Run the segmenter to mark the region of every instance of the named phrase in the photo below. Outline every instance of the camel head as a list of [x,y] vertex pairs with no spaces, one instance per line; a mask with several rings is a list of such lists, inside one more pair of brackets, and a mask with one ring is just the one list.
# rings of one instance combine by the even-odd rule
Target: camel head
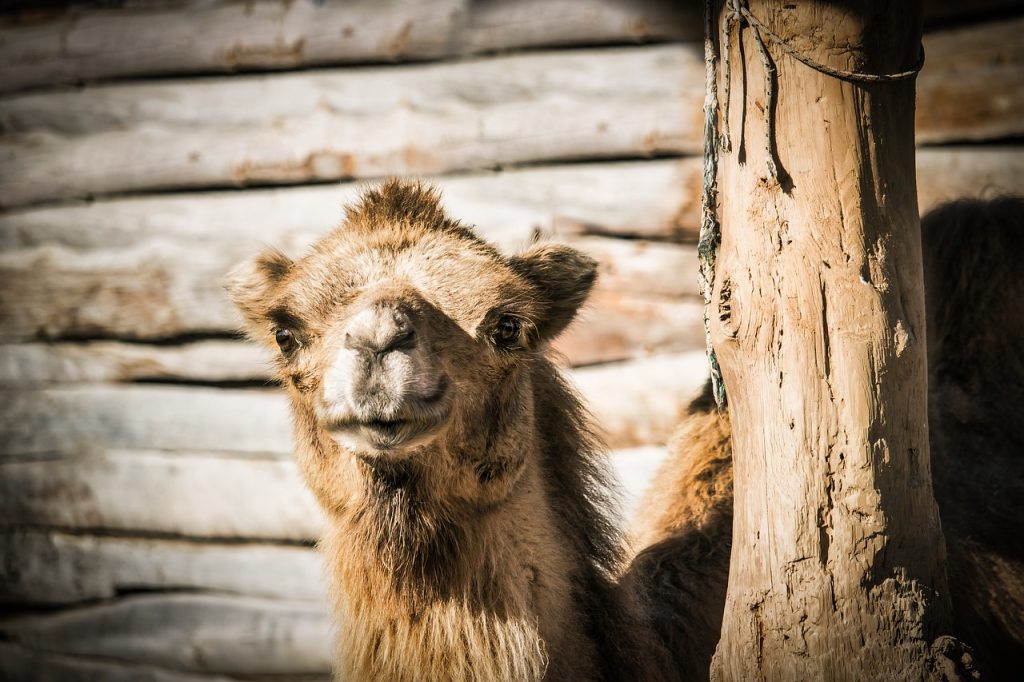
[[305,256],[295,261],[275,251],[267,251],[230,274],[228,289],[245,318],[250,335],[275,351],[278,376],[288,390],[295,418],[298,450],[310,449],[324,472],[354,460],[375,468],[408,461],[424,468],[467,467],[479,480],[514,473],[531,441],[533,426],[531,372],[547,344],[571,322],[595,280],[596,262],[565,245],[539,245],[518,256],[506,257],[443,212],[436,192],[421,184],[392,179],[371,190],[347,210],[343,224],[317,242]]

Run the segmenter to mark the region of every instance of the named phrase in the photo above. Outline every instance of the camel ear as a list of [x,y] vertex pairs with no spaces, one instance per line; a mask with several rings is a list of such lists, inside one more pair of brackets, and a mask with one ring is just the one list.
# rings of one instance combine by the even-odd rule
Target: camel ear
[[249,333],[258,338],[266,333],[267,314],[270,309],[274,293],[292,269],[293,261],[278,251],[272,249],[268,249],[256,257],[237,266],[226,277],[225,287],[235,305],[244,316]]
[[542,318],[535,322],[541,339],[550,340],[556,337],[569,325],[588,296],[597,278],[597,262],[588,256],[570,247],[556,244],[543,244],[532,247],[528,252],[511,258],[512,268],[533,284],[539,291],[544,312]]

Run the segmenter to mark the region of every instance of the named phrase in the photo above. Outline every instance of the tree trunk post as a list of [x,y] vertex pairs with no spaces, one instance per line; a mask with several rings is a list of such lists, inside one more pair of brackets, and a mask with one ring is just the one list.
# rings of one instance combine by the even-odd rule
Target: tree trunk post
[[[712,279],[710,333],[724,379],[733,430],[736,498],[731,571],[721,639],[711,668],[714,680],[924,680],[956,678],[959,669],[939,651],[951,642],[944,542],[932,493],[928,443],[924,300],[915,175],[913,74],[920,60],[921,2],[729,0],[725,9],[716,2],[711,14],[719,50],[718,95],[721,103],[718,196],[722,235]],[[890,81],[865,82],[824,72],[786,52],[786,47],[825,67],[860,74],[910,73]]]

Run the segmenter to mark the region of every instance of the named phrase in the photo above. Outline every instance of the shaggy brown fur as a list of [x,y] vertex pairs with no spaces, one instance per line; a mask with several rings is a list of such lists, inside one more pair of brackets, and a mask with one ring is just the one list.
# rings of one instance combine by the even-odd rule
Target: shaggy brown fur
[[280,349],[277,370],[293,405],[297,462],[330,521],[321,545],[328,561],[339,625],[337,675],[341,680],[662,680],[676,677],[635,592],[636,582],[616,583],[624,562],[623,544],[611,519],[604,459],[579,400],[544,355],[545,347],[572,319],[595,280],[595,262],[565,246],[539,246],[520,256],[506,258],[442,212],[435,192],[420,185],[391,180],[365,194],[339,227],[297,262],[271,251],[233,273],[229,288],[255,339]]
[[[945,534],[957,637],[973,647],[984,680],[1019,680],[1024,649],[1024,418],[1024,199],[1004,198],[989,202],[963,201],[940,207],[924,218],[922,226],[928,322],[930,438],[934,489]],[[637,564],[654,566],[647,582],[651,602],[666,605],[654,618],[667,633],[673,652],[685,651],[684,643],[693,645],[690,669],[704,671],[698,679],[706,679],[724,608],[731,539],[732,487],[729,418],[714,407],[709,384],[678,430],[670,456],[655,479],[656,484],[640,508],[641,540],[659,543],[639,555]],[[676,547],[694,548],[691,552],[675,551]]]

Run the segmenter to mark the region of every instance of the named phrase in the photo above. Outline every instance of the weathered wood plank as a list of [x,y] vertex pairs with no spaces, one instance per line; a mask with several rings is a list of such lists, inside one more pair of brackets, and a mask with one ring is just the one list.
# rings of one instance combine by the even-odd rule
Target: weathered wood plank
[[[10,531],[25,527],[152,534],[190,538],[238,539],[307,542],[319,537],[323,517],[303,484],[293,461],[225,459],[198,453],[121,452],[98,455],[3,463],[0,467],[0,525]],[[268,558],[267,551],[196,553],[174,549],[129,562],[132,547],[94,548],[101,556],[70,553],[65,564],[52,564],[46,569],[57,574],[25,574],[13,558],[4,570],[12,572],[4,600],[27,599],[19,590],[38,587],[39,582],[73,578],[47,598],[55,602],[80,593],[90,594],[125,584],[140,587],[173,586],[264,593],[268,576],[251,580],[224,572]],[[660,405],[646,423],[634,426],[630,444],[666,439],[673,425],[666,423],[666,415],[674,418],[683,407],[677,397],[664,391],[659,397],[669,403]],[[633,462],[628,454],[613,456],[613,464],[627,484],[627,512],[631,512],[640,492],[635,487],[647,479],[645,460]],[[49,561],[56,550],[42,545],[40,561]],[[124,559],[122,565],[99,565],[112,557]],[[152,565],[159,558],[176,557],[178,561]],[[283,563],[279,562],[259,569],[270,571]],[[283,583],[277,589],[293,589],[294,583]]]
[[19,388],[50,384],[155,380],[218,382],[269,380],[271,354],[255,344],[236,341],[215,340],[186,343],[178,345],[157,345],[103,341],[79,343],[28,343],[0,346],[0,387]]
[[[524,162],[698,151],[700,145],[702,78],[700,55],[694,47],[659,46],[535,54],[438,65],[359,69],[142,85],[109,85],[77,92],[9,97],[0,102],[0,123],[8,132],[0,142],[0,206],[123,191],[165,188],[229,186],[477,169]],[[75,116],[61,114],[62,107],[74,107]]]
[[232,72],[249,69],[281,69],[337,63],[431,59],[513,48],[659,40],[698,40],[702,28],[700,8],[647,0],[518,0],[514,2],[471,2],[467,0],[366,0],[336,4],[302,0],[263,0],[255,3],[184,1],[114,9],[79,7],[20,22],[10,18],[0,28],[0,89],[7,90],[129,76],[168,74]]
[[[397,61],[451,57],[505,49],[660,40],[700,40],[702,24],[699,7],[653,0],[518,0],[514,2],[471,2],[467,0],[403,0],[347,2],[342,6],[312,0],[208,3],[187,0],[125,7],[72,7],[24,18],[9,15],[0,27],[0,91],[131,76],[194,73],[234,72],[250,69],[284,69],[351,62]],[[986,0],[966,6],[962,3],[934,0],[925,3],[925,22],[949,21],[1019,6],[1016,0]]]
[[922,214],[944,202],[963,197],[989,197],[1001,194],[1024,194],[1024,147],[948,147],[940,149],[922,149],[917,152],[917,178],[920,210]]
[[98,660],[90,656],[71,656],[40,652],[24,646],[0,642],[0,678],[6,682],[34,682],[44,680],[48,682],[95,682],[99,680],[106,682],[230,682],[234,679],[218,675],[202,675],[176,672],[147,665],[127,664],[110,661]]
[[1018,136],[1024,131],[1024,42],[1020,38],[1024,25],[1024,16],[995,22],[932,33],[926,37],[927,62],[917,81],[916,121],[915,126],[918,143],[997,139]]
[[[0,291],[0,339],[82,337],[164,338],[194,333],[222,333],[238,328],[239,321],[220,284],[224,272],[269,242],[295,253],[332,226],[354,188],[346,186],[213,195],[117,200],[87,206],[19,211],[0,218],[0,245],[10,250],[0,256],[0,275],[6,284]],[[616,231],[660,237],[678,236],[681,226],[672,216],[688,216],[697,199],[679,179],[700,176],[694,163],[653,162],[502,174],[494,177],[461,179],[445,186],[452,212],[479,224],[481,232],[509,251],[528,243],[531,232]],[[1004,148],[921,149],[918,168],[921,208],[925,211],[938,201],[964,195],[1024,192],[1024,149]],[[578,329],[576,350],[566,347],[574,365],[618,359],[633,354],[639,345],[652,350],[678,350],[687,346],[652,344],[641,322],[657,323],[657,334],[665,341],[687,334],[684,324],[665,323],[670,314],[656,315],[638,298],[617,300],[607,297],[596,301],[590,325]],[[693,293],[692,254],[674,247],[585,240],[580,244],[605,257],[603,291],[650,289],[673,295]],[[599,335],[637,340],[633,350],[614,353],[596,342]],[[648,271],[642,280],[632,277],[643,263],[661,263],[666,267]],[[601,224],[587,216],[603,213],[613,217]],[[593,190],[568,199],[592,180]],[[622,178],[623,194],[614,191],[617,178]],[[675,254],[660,260],[655,254]],[[637,259],[639,249],[649,255]]]
[[642,360],[583,368],[575,371],[571,374],[611,447],[621,448],[666,442],[686,407],[702,388],[707,376],[707,362],[705,354],[702,350],[676,355],[656,356]]
[[[254,255],[258,247],[227,238],[208,245],[158,238],[140,245],[123,248],[82,251],[57,244],[0,252],[0,278],[6,284],[0,292],[0,340],[73,337],[167,338],[189,333],[217,333],[241,328],[241,319],[223,288],[223,276],[236,264]],[[588,238],[579,242],[582,249],[592,251],[601,263],[605,281],[599,283],[600,289],[628,294],[696,295],[695,278],[678,275],[697,271],[693,245],[647,244],[603,238]],[[622,309],[624,299],[608,299],[606,304]]]
[[73,655],[84,655],[157,666],[180,671],[244,675],[313,674],[329,672],[331,656],[331,626],[326,602],[294,602],[253,598],[182,594],[178,595],[136,596],[111,603],[63,611],[53,614],[10,618],[0,621],[0,632],[12,642],[36,651]]
[[125,449],[231,452],[256,458],[291,452],[291,428],[285,396],[279,390],[229,390],[195,387],[146,386],[95,386],[9,391],[4,394],[4,408],[0,413],[0,455],[36,455],[65,452],[83,452]]
[[[58,531],[17,530],[0,533],[0,554],[7,558],[0,565],[0,604],[62,605],[115,598],[124,592],[174,590],[214,592],[272,598],[324,602],[327,598],[322,562],[313,548],[253,543],[223,543],[131,537],[80,535]],[[620,488],[624,521],[629,519],[666,450],[660,445],[613,451],[609,457]],[[285,491],[289,500],[296,493]]]
[[640,501],[658,468],[667,455],[667,448],[663,445],[651,445],[614,451],[611,460],[620,486],[623,517],[623,527],[628,527]]
[[[336,70],[267,76],[102,86],[81,91],[13,96],[0,100],[0,123],[8,131],[0,145],[0,205],[11,206],[71,197],[160,188],[231,186],[479,169],[524,162],[700,152],[704,66],[694,45],[667,46],[531,54],[438,65]],[[918,83],[918,140],[929,143],[1009,137],[1024,133],[1023,56],[1018,46],[1024,18],[934,34],[926,39],[930,59]]]
[[[0,386],[13,389],[52,384],[153,380],[199,382],[235,382],[271,380],[271,353],[252,343],[213,340],[190,342],[177,345],[157,345],[111,341],[0,344]],[[676,300],[617,294],[603,291],[595,294],[578,321],[557,342],[555,348],[568,364],[575,366],[619,361],[650,354],[687,351],[703,348],[702,303],[692,299]]]
[[[527,243],[534,231],[544,235],[585,233],[695,241],[699,225],[701,162],[697,157],[688,159],[567,165],[509,170],[494,174],[435,177],[449,211],[509,252]],[[24,248],[52,243],[80,249],[121,248],[141,244],[157,237],[194,244],[214,243],[210,248],[225,248],[217,242],[231,241],[250,252],[269,242],[294,253],[339,222],[342,206],[355,199],[361,186],[356,182],[322,186],[120,198],[75,205],[17,210],[0,214],[0,249]],[[1024,194],[1024,150],[1010,146],[925,148],[918,151],[919,204],[924,211],[943,199],[989,191]]]
[[[146,385],[142,386],[80,386],[4,392],[5,408],[0,413],[0,457],[39,456],[55,453],[85,453],[112,450],[165,450],[223,452],[256,460],[291,452],[290,425],[285,396],[277,390],[232,390],[208,388]],[[702,350],[575,369],[568,374],[576,381],[613,447],[664,442],[683,406],[702,384],[706,369]]]
[[[544,235],[585,232],[619,235],[685,238],[693,242],[699,225],[700,159],[557,165],[466,176],[442,176],[431,179],[440,189],[449,212],[504,249],[511,251],[528,243],[534,232]],[[22,248],[52,243],[83,249],[128,247],[158,238],[195,243],[241,242],[241,248],[251,251],[266,243],[279,245],[286,251],[296,252],[341,221],[341,207],[357,199],[362,187],[359,182],[280,189],[263,189],[240,192],[191,193],[110,199],[74,205],[17,210],[0,214],[0,249]]]
[[7,558],[0,565],[0,603],[50,605],[111,599],[127,591],[185,590],[229,593],[270,598],[323,601],[327,598],[321,559],[313,548],[251,543],[220,543],[128,537],[103,537],[34,530],[0,532],[0,552]]
[[0,526],[40,526],[73,529],[102,529],[195,537],[309,541],[318,536],[322,521],[320,511],[301,482],[295,465],[289,461],[229,459],[189,453],[117,452],[110,454],[3,463],[0,467]]

